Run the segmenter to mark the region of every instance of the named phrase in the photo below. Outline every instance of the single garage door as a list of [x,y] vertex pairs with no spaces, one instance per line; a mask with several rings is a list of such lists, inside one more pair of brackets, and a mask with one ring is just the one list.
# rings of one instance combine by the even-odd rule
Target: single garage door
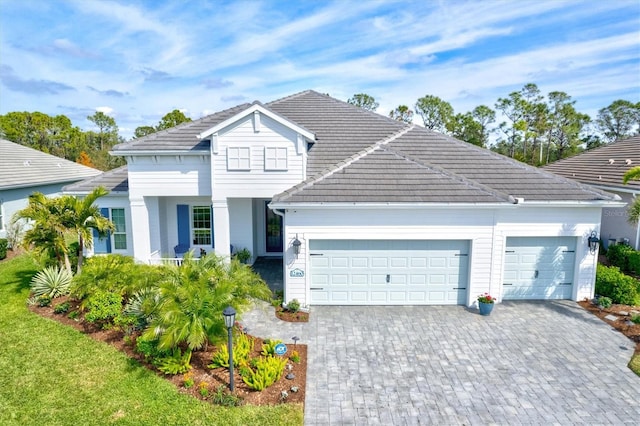
[[318,305],[394,305],[465,304],[467,300],[469,245],[469,241],[345,240],[311,240],[309,244],[310,254],[311,303]]
[[574,279],[576,238],[572,237],[509,237],[506,242],[504,279],[503,284],[503,299],[571,299]]

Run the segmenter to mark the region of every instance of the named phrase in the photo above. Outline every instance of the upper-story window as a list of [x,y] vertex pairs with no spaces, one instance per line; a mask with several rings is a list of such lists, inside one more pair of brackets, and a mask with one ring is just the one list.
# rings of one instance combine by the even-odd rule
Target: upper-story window
[[227,164],[228,170],[250,170],[250,147],[227,147]]
[[287,148],[283,147],[265,147],[265,170],[287,170]]

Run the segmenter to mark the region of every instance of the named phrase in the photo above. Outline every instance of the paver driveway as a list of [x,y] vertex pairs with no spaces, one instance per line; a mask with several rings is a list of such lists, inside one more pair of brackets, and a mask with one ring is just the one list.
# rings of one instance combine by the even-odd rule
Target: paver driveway
[[459,306],[395,307],[312,307],[311,321],[298,331],[309,348],[305,424],[510,424],[640,424],[640,379],[626,367],[633,351],[632,342],[571,301],[557,302],[506,302],[496,306],[490,317],[481,317],[476,312]]

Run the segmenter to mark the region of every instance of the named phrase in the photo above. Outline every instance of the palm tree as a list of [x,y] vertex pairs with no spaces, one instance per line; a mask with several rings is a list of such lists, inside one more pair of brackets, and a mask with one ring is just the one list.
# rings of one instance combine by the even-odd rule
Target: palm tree
[[[628,211],[628,221],[632,224],[636,225],[640,220],[640,198],[636,198],[634,202],[629,206]],[[623,183],[626,184],[631,180],[640,180],[640,166],[636,166],[627,171],[623,177]]]
[[225,307],[231,305],[240,313],[248,307],[252,298],[269,299],[271,292],[262,279],[247,266],[233,260],[229,263],[214,254],[209,254],[199,260],[193,258],[191,254],[187,254],[181,266],[167,266],[165,277],[160,284],[160,294],[156,312],[146,332],[146,337],[159,339],[159,348],[167,350],[182,346],[192,350],[205,347],[210,343],[215,343],[224,339],[225,329],[222,312]]
[[93,228],[97,231],[100,236],[105,236],[108,231],[115,231],[115,225],[101,214],[99,207],[94,204],[97,199],[108,194],[108,191],[102,187],[98,187],[83,198],[68,195],[60,197],[60,201],[64,207],[63,225],[69,230],[74,232],[77,236],[79,245],[81,249],[78,254],[78,259],[77,272],[81,273],[83,262],[83,249],[93,247]]

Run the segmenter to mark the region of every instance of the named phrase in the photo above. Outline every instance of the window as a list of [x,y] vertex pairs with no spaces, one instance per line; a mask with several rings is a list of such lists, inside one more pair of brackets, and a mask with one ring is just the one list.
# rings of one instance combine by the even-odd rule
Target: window
[[227,147],[227,156],[228,170],[250,170],[250,147]]
[[113,233],[113,241],[115,250],[127,250],[126,232],[126,228],[125,211],[123,208],[112,208],[111,211],[111,221],[115,226],[115,230]]
[[4,228],[4,219],[3,204],[1,200],[0,203],[0,230],[3,230]]
[[193,245],[206,245],[211,246],[211,206],[193,206],[192,211]]
[[283,147],[266,147],[265,150],[265,170],[287,170],[287,148]]

